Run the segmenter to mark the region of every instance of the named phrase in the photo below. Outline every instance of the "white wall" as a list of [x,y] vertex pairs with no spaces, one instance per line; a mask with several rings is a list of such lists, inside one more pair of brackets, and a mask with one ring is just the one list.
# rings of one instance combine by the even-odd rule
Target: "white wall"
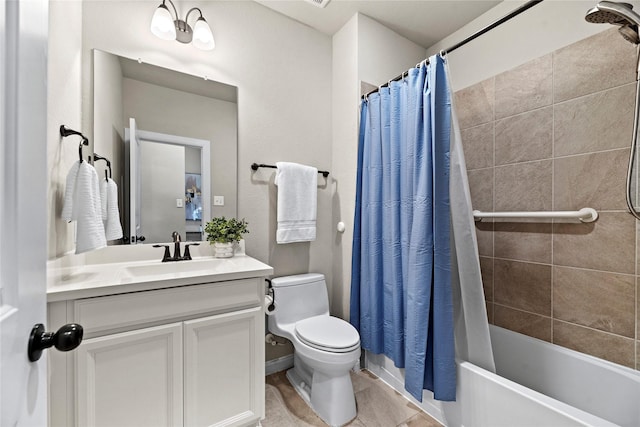
[[377,86],[387,82],[418,63],[424,59],[426,54],[425,48],[412,42],[365,15],[359,14],[358,19],[358,79]]
[[[94,149],[96,153],[112,161],[112,176],[119,188],[119,205],[122,212],[123,176],[124,171],[123,152],[124,118],[122,113],[123,105],[122,91],[117,89],[122,87],[123,78],[121,65],[117,57],[96,50],[94,54],[95,67],[104,71],[97,74],[93,82],[95,97],[99,102],[93,102],[94,116],[102,118],[94,128],[93,137]],[[104,177],[105,162],[101,161],[94,164],[100,178]]]
[[225,206],[212,206],[212,216],[221,216],[232,217],[236,216],[237,193],[236,177],[237,153],[237,133],[238,123],[236,103],[221,100],[172,89],[124,77],[122,86],[123,100],[123,119],[127,124],[130,117],[134,117],[139,130],[155,132],[199,139],[209,140],[211,144],[211,155],[209,160],[211,167],[211,195],[220,195],[225,197]]
[[197,148],[189,147],[185,147],[185,173],[192,173],[201,174],[201,149]]
[[350,274],[350,265],[355,187],[354,152],[357,157],[358,119],[359,111],[358,102],[359,90],[358,67],[358,15],[354,15],[333,37],[332,104],[333,127],[332,174],[334,180],[333,195],[333,225],[343,220],[347,227],[343,234],[335,232],[332,248],[333,262],[333,281],[336,285],[331,297],[333,313],[348,319],[349,289],[350,282],[344,274]]
[[388,81],[425,58],[426,53],[424,48],[400,36],[391,30],[365,15],[357,14],[333,36],[333,174],[336,181],[333,198],[334,219],[333,230],[338,221],[345,222],[346,228],[343,234],[335,233],[333,244],[333,269],[335,288],[332,297],[332,311],[337,315],[348,320],[349,314],[353,221],[355,205],[355,188],[359,115],[360,83],[362,81],[379,85]]
[[[211,27],[216,41],[216,50],[206,52],[172,41],[162,41],[149,32],[149,22],[159,2],[154,0],[130,1],[91,0],[82,2],[54,0],[51,27],[50,87],[56,87],[49,99],[49,111],[60,112],[47,125],[52,129],[64,121],[92,134],[93,120],[90,107],[92,94],[92,71],[91,50],[96,48],[130,58],[140,58],[145,62],[238,86],[238,217],[248,220],[250,233],[246,237],[247,253],[273,266],[276,275],[316,272],[324,273],[331,292],[332,280],[331,242],[334,236],[331,215],[331,189],[334,184],[331,175],[325,187],[323,177],[319,178],[317,236],[316,242],[279,245],[275,243],[276,217],[276,189],[273,183],[274,171],[268,168],[253,173],[249,167],[252,162],[271,163],[289,161],[312,165],[321,169],[331,170],[331,38],[251,1],[180,2],[176,4],[182,17],[190,7],[199,6]],[[65,176],[77,154],[77,145],[69,143],[63,147],[54,136],[49,140],[51,185],[50,194],[50,258],[58,257],[74,248],[70,227],[58,220]],[[82,21],[77,15],[82,11]]]
[[[49,180],[48,184],[47,201],[49,215],[48,226],[48,257],[52,258],[74,248],[74,226],[60,219],[66,176],[73,163],[78,159],[79,137],[60,138],[59,127],[63,124],[75,130],[82,130],[81,56],[82,8],[82,2],[51,1],[49,5],[49,34],[47,92],[47,163]],[[85,147],[85,159],[90,150]]]
[[[266,169],[253,173],[248,166],[253,162],[273,163],[282,160],[304,163],[323,169],[331,170],[331,39],[306,26],[284,17],[252,1],[214,2],[179,2],[177,6],[182,14],[192,6],[199,6],[211,26],[216,40],[216,49],[209,52],[199,51],[192,46],[158,39],[149,32],[149,22],[158,2],[154,1],[91,1],[82,2],[82,27],[69,28],[69,17],[62,13],[52,16],[52,52],[64,51],[64,56],[51,56],[51,86],[74,85],[75,99],[68,101],[62,96],[50,96],[50,111],[62,111],[70,102],[79,114],[81,104],[91,105],[91,49],[96,48],[131,58],[141,58],[146,62],[238,86],[238,216],[248,219],[250,232],[246,237],[247,253],[274,266],[277,275],[314,271],[324,273],[331,284],[331,222],[330,177],[328,187],[319,189],[318,208],[318,237],[315,242],[284,245],[275,245],[276,190],[273,184],[274,171]],[[51,155],[50,170],[58,174],[55,182],[61,182],[74,159],[75,147],[70,144],[67,150],[57,158]],[[73,241],[69,236],[51,227],[50,257],[55,257],[73,249]],[[92,129],[91,111],[82,108],[82,121],[67,119],[68,123],[84,129]],[[61,200],[63,189],[58,185],[51,192],[51,200]],[[80,8],[79,2],[60,2],[57,8]],[[82,102],[78,103],[78,88],[82,84]],[[73,46],[67,47],[69,38],[77,43]],[[82,32],[82,43],[77,39]],[[82,59],[82,69],[77,67]]]
[[[524,63],[611,27],[606,24],[589,24],[584,19],[586,11],[597,4],[597,0],[546,0],[493,30],[483,35],[448,55],[453,89],[459,90]],[[510,0],[501,3],[454,33],[428,48],[429,56],[449,47],[510,12],[525,2]],[[640,8],[640,1],[629,1],[636,9]]]

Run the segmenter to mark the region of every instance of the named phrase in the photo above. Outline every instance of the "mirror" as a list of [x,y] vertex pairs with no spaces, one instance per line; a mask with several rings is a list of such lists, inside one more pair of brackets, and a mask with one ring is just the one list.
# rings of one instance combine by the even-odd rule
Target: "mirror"
[[[184,240],[205,240],[201,230],[209,219],[215,216],[236,217],[237,198],[237,87],[178,72],[94,49],[93,61],[94,127],[94,153],[110,159],[113,177],[119,188],[119,206],[126,243],[157,243],[171,241],[172,231],[178,231]],[[95,165],[99,176],[103,176],[104,161]]]

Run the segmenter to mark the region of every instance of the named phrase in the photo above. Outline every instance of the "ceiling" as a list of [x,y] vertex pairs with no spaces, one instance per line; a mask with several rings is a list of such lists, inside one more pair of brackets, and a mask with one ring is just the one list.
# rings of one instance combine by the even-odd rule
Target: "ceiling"
[[261,4],[332,37],[355,13],[359,12],[372,18],[406,38],[426,48],[431,46],[498,4],[502,1],[469,0],[358,0],[332,0],[324,9],[302,0],[255,0]]

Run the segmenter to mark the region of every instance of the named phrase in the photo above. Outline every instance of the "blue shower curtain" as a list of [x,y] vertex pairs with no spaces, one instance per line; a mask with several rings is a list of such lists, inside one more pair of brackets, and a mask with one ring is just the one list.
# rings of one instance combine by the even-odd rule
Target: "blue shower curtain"
[[443,60],[440,56],[433,56],[428,64],[410,70],[407,77],[371,95],[362,103],[358,157],[351,286],[351,323],[359,330],[363,348],[377,354],[382,353],[392,359],[397,367],[405,369],[405,389],[420,402],[424,389],[432,390],[436,400],[453,401],[456,395],[456,376],[453,308],[451,279],[450,182],[451,97]]

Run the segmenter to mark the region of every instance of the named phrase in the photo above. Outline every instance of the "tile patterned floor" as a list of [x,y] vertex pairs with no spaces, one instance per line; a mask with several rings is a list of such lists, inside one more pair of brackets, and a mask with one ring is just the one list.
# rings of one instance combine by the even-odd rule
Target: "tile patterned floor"
[[[356,418],[347,425],[353,427],[441,427],[440,423],[423,412],[417,407],[368,371],[364,370],[357,373],[352,373],[352,378],[356,399],[358,414]],[[299,427],[305,426],[323,427],[327,426],[307,405],[287,380],[285,372],[279,372],[266,377],[266,417],[262,423],[262,427]]]

